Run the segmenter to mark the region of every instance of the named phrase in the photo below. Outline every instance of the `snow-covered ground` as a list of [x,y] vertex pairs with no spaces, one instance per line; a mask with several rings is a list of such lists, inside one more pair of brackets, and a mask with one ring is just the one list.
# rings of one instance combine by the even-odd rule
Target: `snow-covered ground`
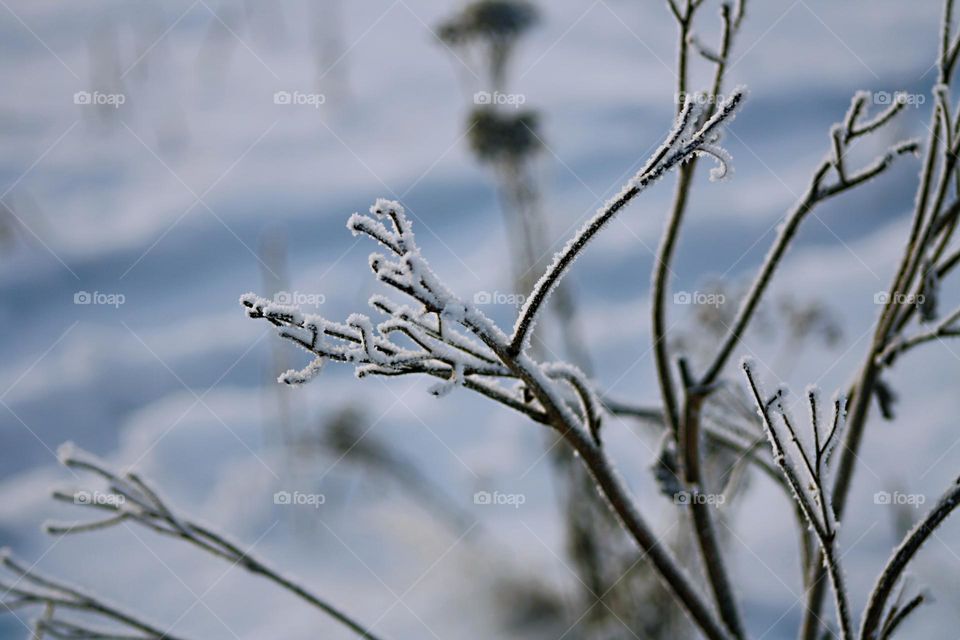
[[[69,439],[121,466],[135,463],[180,506],[232,533],[390,637],[478,638],[493,635],[484,554],[570,588],[574,578],[558,560],[563,545],[540,428],[462,390],[438,401],[415,379],[354,381],[349,371],[331,367],[304,390],[276,389],[277,351],[293,366],[306,359],[280,345],[266,325],[245,319],[236,298],[250,289],[267,294],[264,275],[282,269],[261,252],[265,238],[285,238],[290,291],[313,297],[323,314],[337,319],[362,308],[376,288],[365,263],[371,247],[346,231],[346,217],[381,196],[399,198],[410,208],[425,255],[461,296],[510,289],[503,231],[489,174],[473,162],[462,134],[464,113],[474,89],[470,71],[437,43],[429,29],[459,5],[435,0],[303,1],[174,0],[158,3],[91,0],[69,3],[0,1],[1,225],[12,232],[0,256],[0,541],[43,569],[85,584],[194,638],[338,638],[350,635],[289,596],[200,553],[133,528],[56,541],[38,532],[45,518],[73,516],[49,501],[50,488],[75,481],[54,459],[56,446]],[[799,0],[751,4],[728,77],[752,92],[726,139],[737,169],[732,180],[712,185],[701,174],[677,257],[675,289],[691,291],[711,276],[745,278],[765,253],[778,223],[829,146],[828,128],[842,116],[854,90],[929,92],[941,3]],[[539,164],[555,246],[618,187],[667,130],[673,110],[675,29],[665,3],[649,0],[543,2],[544,20],[517,52],[511,88],[543,113],[546,149]],[[823,299],[841,318],[845,340],[837,351],[811,346],[786,366],[763,374],[800,388],[814,380],[829,391],[846,385],[866,349],[867,330],[904,240],[918,165],[905,159],[874,184],[824,205],[806,224],[776,283],[800,300]],[[920,491],[932,501],[960,470],[956,383],[960,348],[945,344],[907,356],[890,377],[902,396],[896,421],[871,423],[841,536],[856,611],[896,537],[889,511],[871,499],[878,489]],[[602,386],[613,396],[651,403],[657,395],[649,349],[648,276],[672,187],[668,179],[631,206],[578,262],[573,272]],[[493,552],[441,525],[388,481],[329,456],[293,459],[280,445],[281,405],[297,432],[317,431],[330,413],[350,404],[364,410],[370,433],[397,446],[498,541]],[[788,506],[774,488],[758,480],[733,518],[735,571],[756,638],[791,638],[802,606]],[[939,598],[913,626],[915,637],[941,637],[959,622],[960,522],[951,522],[934,537],[915,569]],[[652,444],[633,424],[613,422],[608,429],[622,469],[660,527],[672,523],[672,507],[656,494],[648,471]],[[861,161],[895,139],[925,133],[926,104],[853,153]],[[317,510],[273,504],[277,490],[321,492],[328,500]],[[477,490],[525,494],[521,508],[474,506]],[[276,104],[277,91],[304,99],[323,94],[324,104]],[[0,637],[24,637],[20,621],[0,617]],[[687,307],[672,306],[671,321],[685,322]],[[714,28],[715,6],[701,20]],[[509,324],[512,308],[493,312]]]

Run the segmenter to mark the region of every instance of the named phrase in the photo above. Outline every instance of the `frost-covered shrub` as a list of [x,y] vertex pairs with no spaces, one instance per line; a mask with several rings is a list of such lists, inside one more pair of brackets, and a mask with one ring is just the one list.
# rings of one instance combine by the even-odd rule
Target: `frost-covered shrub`
[[[950,105],[950,87],[960,50],[960,36],[953,34],[953,1],[946,0],[929,136],[925,146],[912,139],[894,143],[872,161],[856,168],[846,155],[857,140],[880,130],[905,107],[902,98],[871,115],[866,92],[855,93],[845,117],[826,136],[827,153],[814,169],[807,188],[786,216],[733,316],[726,317],[699,372],[681,346],[668,340],[664,306],[670,292],[668,275],[698,161],[709,161],[712,180],[730,177],[733,160],[722,145],[722,134],[746,97],[742,88],[725,95],[723,84],[734,37],[744,17],[743,1],[721,4],[721,40],[715,49],[706,48],[692,27],[703,0],[667,0],[680,30],[679,106],[672,127],[641,169],[573,235],[543,270],[510,328],[499,327],[478,305],[457,296],[423,255],[402,202],[382,199],[347,220],[349,230],[378,244],[367,266],[390,294],[370,298],[376,319],[360,312],[336,321],[250,293],[239,299],[248,317],[274,325],[280,336],[310,354],[303,368],[282,373],[279,382],[304,386],[330,361],[353,367],[357,377],[420,375],[436,379],[429,391],[438,396],[473,391],[547,428],[571,450],[630,539],[702,636],[715,640],[751,638],[710,506],[714,481],[706,471],[706,456],[723,449],[774,480],[795,509],[807,603],[800,637],[812,640],[837,632],[843,640],[855,636],[855,621],[837,537],[868,414],[875,397],[888,415],[895,395],[883,374],[915,347],[960,335],[960,310],[941,316],[938,304],[944,279],[960,262],[960,252],[950,246],[960,213],[960,194],[955,186],[960,130]],[[880,298],[871,340],[852,388],[837,396],[829,413],[815,388],[806,391],[810,427],[804,429],[791,415],[784,390],[764,392],[756,366],[743,360],[750,410],[732,388],[726,372],[801,225],[820,203],[877,179],[901,156],[918,155],[923,155],[913,222],[889,288]],[[591,377],[573,363],[542,357],[530,344],[544,309],[583,250],[655,182],[676,174],[677,193],[667,219],[653,276],[651,336],[660,394],[659,407],[637,407],[604,397]],[[371,630],[215,530],[178,512],[134,471],[118,472],[69,446],[60,452],[66,467],[100,478],[109,500],[81,503],[97,516],[90,521],[48,524],[55,536],[95,531],[132,523],[185,542],[274,583],[364,637],[376,638]],[[4,552],[0,562],[13,579],[0,581],[6,608],[40,607],[35,638],[174,638],[169,633],[86,592],[45,576]],[[653,472],[662,491],[675,495],[697,548],[692,573],[658,537],[620,474],[605,440],[604,421],[611,415],[632,416],[657,425],[664,435]],[[960,482],[954,482],[893,551],[866,600],[858,635],[861,640],[888,639],[927,596],[904,586],[904,572],[923,544],[960,503]],[[499,49],[491,58],[491,76],[501,79],[506,49],[536,18],[527,3],[488,0],[474,3],[441,32],[450,46],[481,42]],[[477,120],[480,158],[527,154],[536,147],[533,122],[516,113],[512,119]],[[690,52],[699,54],[713,70],[713,82],[705,93],[688,93]],[[825,589],[833,591],[834,617],[823,614]],[[78,504],[76,491],[57,491],[56,499]]]

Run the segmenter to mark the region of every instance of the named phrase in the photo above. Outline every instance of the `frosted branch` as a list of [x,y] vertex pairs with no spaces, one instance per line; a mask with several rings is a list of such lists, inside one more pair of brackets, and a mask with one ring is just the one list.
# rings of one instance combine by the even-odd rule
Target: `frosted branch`
[[[662,545],[638,510],[629,491],[603,450],[600,434],[601,405],[587,378],[577,369],[565,364],[538,364],[525,353],[512,351],[509,338],[475,306],[457,297],[442,282],[421,254],[401,204],[380,199],[369,211],[373,217],[354,214],[347,225],[353,232],[374,238],[388,253],[371,255],[369,264],[377,279],[414,301],[412,306],[401,305],[385,297],[374,295],[369,304],[388,317],[376,326],[366,315],[352,314],[345,323],[334,322],[246,293],[240,300],[249,317],[263,319],[276,326],[282,338],[290,340],[317,358],[352,364],[358,376],[424,374],[444,381],[431,390],[439,395],[461,385],[481,393],[558,431],[580,456],[615,514],[699,629],[711,640],[729,640],[729,634],[669,551]],[[716,143],[716,126],[733,111],[737,97],[717,116],[696,130],[694,104],[689,104],[665,145],[628,187],[639,190],[681,160],[692,157],[702,142]],[[286,375],[282,381],[298,382],[308,375]],[[505,380],[513,383],[510,389],[500,384]],[[320,365],[310,364],[308,374]],[[394,339],[403,336],[403,344]]]
[[[4,592],[0,606],[9,611],[21,608],[44,607],[44,615],[36,621],[35,629],[56,638],[83,638],[93,640],[181,640],[182,637],[161,629],[79,588],[48,577],[14,558],[7,548],[0,551],[0,565],[15,578],[12,582],[0,578],[0,587]],[[85,614],[85,618],[74,620],[62,618],[62,610]],[[104,629],[91,626],[89,621],[97,623],[109,623],[113,625],[113,629]]]
[[[680,170],[671,210],[658,247],[652,279],[651,304],[651,345],[654,355],[654,362],[668,426],[675,437],[679,427],[679,412],[673,378],[670,368],[671,357],[667,337],[666,302],[673,258],[687,204],[697,162],[695,157]],[[721,93],[732,43],[739,27],[739,19],[732,14],[742,17],[743,5],[739,2],[735,9],[725,2],[721,6],[722,27],[717,60],[707,106],[700,117],[706,118],[712,115],[715,103]],[[687,54],[687,42],[683,40],[685,29],[681,27],[680,60],[678,75],[678,87],[681,96],[687,84],[688,69],[685,62]],[[717,178],[718,170],[715,166],[711,171],[711,179]]]
[[890,106],[885,109],[873,118],[865,122],[860,122],[865,106],[870,97],[870,92],[861,91],[856,93],[851,102],[851,106],[844,121],[842,142],[845,146],[858,137],[872,133],[886,124],[906,106],[906,94],[899,92],[895,93]]
[[726,154],[714,145],[719,139],[719,128],[731,120],[745,96],[744,89],[738,88],[726,101],[722,102],[702,126],[696,129],[696,124],[705,107],[696,96],[685,96],[684,105],[671,133],[642,169],[623,187],[619,194],[606,203],[568,242],[564,248],[558,253],[527,299],[516,322],[508,350],[515,355],[525,349],[539,311],[562,276],[585,247],[614,216],[638,195],[662,177],[671,169],[699,154],[711,153],[720,163],[717,176],[726,173]]
[[[955,212],[951,221],[942,224],[946,200],[955,181],[958,133],[955,122],[950,125],[949,91],[956,59],[957,43],[951,36],[954,0],[945,0],[938,61],[939,74],[932,91],[934,97],[924,157],[915,195],[912,221],[904,249],[898,258],[895,274],[888,288],[888,300],[879,313],[868,352],[851,388],[854,394],[849,426],[839,458],[832,496],[837,517],[842,515],[851,486],[873,397],[881,398],[886,386],[881,376],[883,366],[876,356],[885,352],[891,343],[901,340],[902,330],[917,309],[916,305],[908,302],[917,272],[927,261],[935,265],[938,277],[953,268],[940,261],[956,227]],[[819,636],[820,622],[818,618],[824,595],[822,574],[818,572],[811,576],[811,587],[808,593],[801,636],[805,640],[813,640]],[[810,568],[819,571],[820,557],[810,563]],[[922,277],[915,287],[923,288]]]
[[678,442],[683,461],[683,478],[685,485],[693,497],[689,503],[694,531],[709,582],[722,618],[727,627],[736,638],[745,638],[745,633],[741,616],[716,534],[710,505],[698,499],[703,489],[704,478],[701,469],[701,456],[700,434],[702,406],[709,390],[698,388],[690,373],[686,361],[681,359],[679,365],[684,387],[684,411],[679,427]]
[[889,640],[895,633],[900,624],[915,610],[928,599],[925,593],[921,593],[916,595],[904,604],[892,607],[891,608],[878,635],[879,640]]
[[720,53],[709,48],[706,44],[702,42],[696,34],[691,32],[687,38],[687,42],[705,59],[716,64],[722,64],[725,60]]
[[960,326],[957,326],[960,321],[960,309],[957,309],[936,325],[933,329],[910,336],[901,338],[891,341],[884,351],[877,356],[877,362],[882,366],[891,366],[900,355],[917,346],[936,340],[960,337]]
[[[55,499],[113,515],[90,522],[70,523],[48,523],[45,528],[49,533],[59,535],[75,534],[103,529],[125,522],[137,523],[161,535],[183,540],[217,557],[267,579],[304,600],[352,630],[361,637],[376,640],[377,636],[343,612],[267,565],[221,533],[179,515],[141,478],[133,472],[115,472],[99,461],[69,444],[60,447],[58,456],[64,465],[71,469],[93,473],[107,482],[108,491],[95,501],[79,499],[83,495],[90,496],[91,492],[57,491],[52,495]],[[152,628],[136,627],[143,631],[155,634],[145,636],[175,639]],[[119,636],[64,636],[69,637],[94,637],[113,638]],[[52,603],[63,607],[62,598]],[[6,558],[3,564],[13,567]]]
[[887,601],[893,589],[916,554],[924,543],[933,535],[935,531],[960,504],[960,477],[945,492],[937,503],[905,537],[886,564],[871,593],[865,610],[859,636],[861,640],[875,640],[878,636],[878,630]]
[[598,446],[600,445],[600,433],[602,417],[601,403],[583,372],[573,365],[562,363],[552,363],[542,367],[549,377],[566,381],[575,392],[578,400],[579,409],[582,421]]
[[[861,92],[855,95],[843,124],[834,128],[831,133],[831,152],[821,163],[815,172],[806,191],[782,224],[777,237],[743,301],[727,334],[702,379],[702,385],[712,384],[720,374],[746,330],[775,272],[792,242],[801,223],[817,205],[834,196],[865,183],[888,169],[897,157],[907,154],[916,154],[920,144],[915,140],[906,140],[891,146],[887,151],[861,170],[851,174],[842,159],[847,151],[846,141],[869,131],[854,129],[863,113],[865,94]],[[870,132],[888,122],[895,112],[883,115],[868,125]],[[824,184],[832,168],[836,174],[836,180],[829,184]]]
[[[778,390],[771,401],[767,400],[756,379],[751,361],[745,359],[742,365],[774,454],[774,459],[793,491],[794,498],[815,535],[819,544],[834,593],[841,639],[848,640],[853,638],[847,593],[836,541],[838,527],[826,487],[826,464],[832,447],[842,429],[846,411],[845,400],[838,398],[835,402],[834,418],[829,433],[821,434],[817,391],[811,387],[807,392],[811,415],[811,425],[814,438],[814,450],[809,452],[801,439],[784,404],[783,390]],[[790,441],[803,466],[798,467],[793,456],[788,455],[784,444]],[[774,418],[774,414],[779,414],[783,432]]]

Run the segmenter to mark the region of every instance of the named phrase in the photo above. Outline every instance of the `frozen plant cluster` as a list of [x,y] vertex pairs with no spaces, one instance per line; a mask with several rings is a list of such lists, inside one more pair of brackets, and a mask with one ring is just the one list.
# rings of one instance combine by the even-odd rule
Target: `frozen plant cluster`
[[[857,632],[838,534],[871,408],[876,399],[884,419],[893,419],[896,394],[886,376],[889,369],[917,347],[960,335],[960,309],[940,315],[941,289],[960,261],[953,235],[960,223],[960,110],[951,106],[951,86],[960,52],[960,34],[954,33],[954,0],[945,0],[928,140],[897,141],[859,169],[847,157],[855,142],[885,129],[906,106],[901,97],[871,117],[866,92],[855,92],[845,116],[829,131],[829,147],[797,202],[787,211],[766,256],[752,276],[737,309],[710,346],[703,369],[696,371],[691,357],[669,339],[665,305],[671,298],[669,278],[698,162],[711,161],[710,178],[721,179],[731,174],[731,159],[720,139],[746,95],[740,87],[721,99],[734,39],[745,16],[744,1],[720,3],[721,38],[717,47],[705,46],[694,25],[705,0],[666,0],[679,30],[677,95],[684,97],[665,140],[637,173],[572,236],[532,286],[509,332],[500,328],[478,306],[456,295],[426,261],[401,202],[379,199],[366,214],[353,214],[346,223],[352,233],[372,239],[380,246],[368,261],[375,278],[393,293],[370,298],[379,320],[357,312],[338,322],[248,292],[239,299],[248,316],[274,325],[280,336],[311,354],[305,367],[280,374],[280,383],[302,385],[319,374],[327,360],[352,366],[358,377],[425,375],[437,380],[429,392],[442,397],[463,386],[547,427],[574,452],[605,503],[696,632],[710,640],[744,640],[751,637],[716,524],[717,515],[704,498],[717,487],[705,464],[721,448],[770,478],[785,492],[796,519],[805,600],[799,638],[817,640],[837,634],[842,640],[888,640],[929,597],[908,587],[904,575],[920,548],[960,504],[960,480],[953,483],[892,551],[867,597]],[[822,202],[872,182],[904,155],[922,159],[913,216],[902,254],[891,258],[892,281],[881,297],[868,347],[848,389],[834,400],[831,419],[825,419],[818,390],[806,390],[810,429],[801,429],[787,407],[788,392],[764,393],[756,367],[745,360],[746,391],[724,376],[803,223]],[[539,319],[579,254],[637,197],[673,171],[677,184],[652,273],[650,338],[660,396],[656,408],[633,407],[604,397],[582,369],[569,362],[544,361],[530,345]],[[134,471],[118,472],[68,446],[60,455],[65,466],[100,477],[110,499],[85,502],[99,517],[90,521],[49,524],[48,533],[61,535],[91,532],[129,523],[184,542],[264,578],[338,621],[362,638],[376,638],[371,630],[212,528],[180,514]],[[34,628],[36,638],[160,639],[175,636],[84,591],[45,576],[5,553],[0,562],[14,580],[0,583],[6,608],[42,607]],[[662,448],[654,471],[662,489],[690,496],[684,523],[697,550],[686,563],[658,537],[618,471],[604,439],[603,419],[612,413],[653,422],[662,432]],[[472,41],[492,29],[496,37],[493,75],[503,75],[505,52],[534,18],[506,0],[475,0],[465,22],[446,34],[450,42]],[[696,54],[714,71],[708,92],[689,94],[691,54]],[[833,592],[833,615],[823,612],[827,588]],[[56,499],[76,503],[76,492],[55,492]]]

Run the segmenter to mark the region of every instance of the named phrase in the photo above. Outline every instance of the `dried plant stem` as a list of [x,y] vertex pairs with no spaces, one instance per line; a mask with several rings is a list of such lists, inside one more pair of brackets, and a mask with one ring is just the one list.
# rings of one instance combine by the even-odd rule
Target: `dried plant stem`
[[701,410],[705,395],[702,390],[695,388],[686,363],[681,360],[680,367],[684,385],[684,411],[679,430],[679,449],[683,456],[683,479],[692,496],[689,505],[695,535],[709,582],[722,619],[734,637],[743,639],[745,635],[741,616],[716,534],[712,512],[713,506],[701,498],[704,480],[701,473],[700,456],[701,447],[700,432]]
[[[668,428],[675,439],[684,462],[684,481],[693,498],[690,505],[693,531],[716,604],[728,629],[737,638],[744,638],[743,623],[717,538],[710,505],[698,500],[703,482],[700,471],[700,411],[704,396],[693,390],[691,380],[684,380],[684,404],[682,417],[678,406],[667,338],[666,305],[672,263],[696,166],[695,158],[680,168],[672,208],[655,260],[651,301],[651,336],[655,367]],[[731,19],[730,6],[723,3],[721,11],[723,23],[719,55],[709,57],[716,65],[711,92],[706,98],[710,102],[703,116],[709,118],[713,112],[713,105],[719,98],[735,26]],[[684,12],[674,11],[679,30],[677,87],[679,98],[686,98],[688,78],[688,57],[692,33],[691,29],[697,5],[688,0]]]
[[[916,204],[908,240],[891,285],[886,303],[880,313],[871,345],[851,392],[853,403],[844,444],[840,453],[832,497],[836,518],[842,518],[860,448],[872,398],[881,368],[877,356],[883,352],[895,337],[892,328],[902,329],[906,321],[897,324],[901,294],[907,293],[914,269],[926,249],[922,240],[931,238],[928,230],[933,228],[938,212],[936,207],[927,217],[927,212],[935,179],[934,175],[940,151],[943,101],[936,100],[931,117],[930,131],[916,197]],[[950,82],[956,60],[956,48],[949,45],[954,0],[945,0],[939,66],[938,86],[947,86]],[[817,640],[824,593],[823,580],[815,580],[808,594],[800,636],[801,640]],[[947,147],[945,163],[952,167],[956,159],[956,152]],[[814,557],[811,569],[819,572],[820,557]],[[901,316],[906,319],[908,311]]]
[[925,594],[918,594],[903,606],[895,611],[891,610],[891,615],[889,615],[880,632],[879,640],[887,640],[892,637],[899,626],[908,616],[926,600]]
[[[518,355],[525,346],[539,310],[571,264],[587,245],[614,216],[637,196],[675,167],[691,159],[713,140],[722,123],[729,119],[743,100],[743,91],[735,91],[689,139],[683,139],[688,124],[685,120],[673,131],[667,141],[620,193],[611,200],[594,215],[559,253],[538,282],[524,305],[516,322],[509,346],[510,355]],[[687,98],[685,109],[690,119],[697,112],[691,99]]]
[[823,161],[815,173],[806,191],[794,208],[788,215],[771,250],[760,269],[737,313],[731,327],[701,381],[701,385],[710,385],[716,381],[742,337],[786,252],[803,220],[820,203],[864,182],[886,170],[896,156],[916,151],[916,143],[909,141],[894,147],[871,165],[857,174],[832,185],[824,187],[820,185],[833,164],[830,158]]
[[[751,366],[745,363],[743,368],[772,446],[775,460],[793,491],[794,499],[801,509],[804,517],[817,539],[834,595],[841,640],[849,640],[853,638],[852,626],[845,580],[837,552],[836,539],[836,530],[823,480],[825,459],[837,430],[844,410],[838,400],[832,430],[825,441],[821,444],[818,431],[816,403],[812,394],[810,398],[813,429],[815,436],[815,462],[811,461],[786,413],[781,414],[785,427],[799,454],[809,477],[807,482],[802,481],[798,473],[789,461],[769,407],[769,402],[764,398],[753,375]],[[815,493],[815,501],[810,498],[808,488],[811,484]]]
[[[916,306],[909,303],[910,297],[905,295],[896,295],[901,292],[908,293],[914,280],[924,261],[927,251],[939,228],[942,217],[941,213],[950,183],[950,178],[955,171],[958,151],[957,144],[944,145],[941,172],[936,196],[933,202],[931,213],[927,216],[918,240],[907,254],[906,268],[894,294],[890,296],[892,304],[889,313],[884,316],[881,335],[883,340],[889,340],[892,336],[892,330],[899,315],[904,313],[904,309]],[[935,112],[944,112],[944,107],[936,107]]]
[[670,268],[686,204],[695,165],[691,163],[680,168],[675,193],[673,207],[656,256],[651,304],[652,315],[651,334],[656,372],[668,427],[675,438],[679,428],[679,411],[673,377],[670,367],[669,345],[667,339],[666,306]]
[[[60,458],[64,465],[73,469],[92,473],[107,481],[111,492],[118,500],[86,504],[90,508],[115,513],[112,517],[91,523],[48,524],[46,528],[51,534],[62,535],[80,533],[129,521],[138,523],[162,535],[183,540],[213,555],[243,568],[252,574],[265,578],[319,609],[363,638],[379,640],[370,630],[331,604],[275,570],[215,530],[177,515],[142,478],[130,471],[122,475],[111,470],[97,460],[75,451],[71,444],[60,449]],[[68,492],[54,492],[54,499],[75,503],[75,494]]]
[[497,343],[495,337],[489,335],[484,338],[490,346],[501,354],[544,407],[554,427],[581,457],[617,517],[656,569],[666,586],[706,637],[712,640],[729,639],[728,633],[665,546],[661,544],[636,507],[629,491],[602,448],[587,430],[571,424],[552,391],[539,383],[534,364],[524,355],[515,358],[510,356],[505,345]]
[[[651,299],[651,339],[656,371],[668,426],[675,436],[679,427],[679,412],[673,375],[670,369],[669,345],[667,338],[666,307],[669,285],[669,276],[683,217],[686,210],[690,189],[698,160],[694,158],[680,168],[670,215],[660,243],[655,261]],[[732,19],[729,5],[723,3],[721,10],[723,24],[719,54],[715,61],[716,67],[710,94],[703,97],[710,102],[704,115],[709,118],[721,91],[732,41],[738,23]],[[688,1],[683,14],[675,13],[679,31],[677,84],[678,88],[678,109],[687,93],[688,73],[688,54],[692,23],[697,6]]]
[[863,617],[860,633],[860,640],[875,640],[879,631],[880,622],[888,599],[907,566],[924,543],[960,503],[960,478],[941,496],[937,503],[915,527],[909,532],[888,561],[870,595]]
[[[106,603],[86,593],[41,574],[11,557],[8,550],[0,550],[0,564],[18,577],[12,584],[0,584],[4,592],[4,601],[1,605],[8,610],[21,607],[42,605],[46,608],[43,617],[38,620],[34,636],[41,637],[44,631],[53,635],[64,626],[71,627],[74,635],[63,635],[54,637],[84,638],[106,640],[121,638],[152,640],[182,640],[181,637],[160,629],[117,607]],[[136,631],[138,635],[116,635],[120,632],[98,631],[78,624],[74,624],[54,618],[57,609],[76,611],[91,614],[127,628],[125,632]],[[14,599],[7,600],[10,595]]]
[[[651,330],[655,364],[667,424],[675,438],[679,427],[679,413],[673,377],[671,372],[666,335],[665,302],[670,263],[673,255],[681,220],[684,213],[696,159],[680,167],[672,210],[656,256],[652,296],[652,326]],[[670,5],[678,26],[677,93],[677,108],[679,113],[687,93],[689,45],[692,23],[696,7],[691,1],[687,0],[683,12],[672,1]]]
[[960,329],[954,326],[960,318],[960,308],[937,324],[934,328],[909,337],[892,341],[877,357],[878,362],[885,366],[891,366],[900,355],[913,348],[931,341],[949,337],[960,337]]
[[707,638],[714,639],[731,638],[726,629],[680,567],[664,545],[655,536],[635,506],[620,476],[613,470],[599,450],[588,450],[577,448],[615,513],[656,569],[664,584]]
[[[371,266],[379,279],[416,301],[422,307],[416,311],[375,298],[372,304],[389,315],[375,333],[370,318],[354,313],[344,325],[248,294],[241,299],[250,317],[266,319],[280,328],[280,334],[319,357],[352,363],[360,375],[398,375],[454,369],[450,383],[466,385],[468,380],[514,379],[523,389],[512,401],[536,407],[535,411],[577,452],[621,523],[650,561],[665,584],[704,635],[712,640],[729,640],[731,636],[665,545],[661,544],[637,509],[632,497],[607,456],[597,432],[598,415],[593,392],[582,373],[570,365],[541,365],[525,351],[513,352],[513,341],[476,307],[456,298],[436,275],[421,254],[401,204],[380,199],[371,209],[371,214],[392,224],[391,231],[375,218],[354,214],[347,225],[356,232],[373,237],[394,256],[372,255]],[[738,97],[689,139],[679,142],[681,128],[669,140],[671,146],[654,157],[646,170],[634,180],[645,187],[666,169],[697,150],[700,143],[723,118],[729,115]],[[388,340],[394,330],[417,336],[418,351],[412,351]],[[444,319],[443,331],[425,332],[417,323],[434,314]],[[295,384],[306,380],[300,376],[285,374],[282,379]],[[464,328],[477,342],[459,330]],[[572,408],[579,402],[582,411]]]
[[[777,484],[784,485],[779,471],[767,460],[755,451],[764,439],[755,440],[751,442],[742,442],[738,438],[721,429],[716,428],[706,424],[701,424],[701,436],[713,445],[723,448],[748,461]],[[662,429],[666,427],[663,416],[663,412],[657,409],[645,407],[637,407],[607,398],[600,398],[601,404],[606,411],[613,415],[634,418],[642,422],[651,424]]]

